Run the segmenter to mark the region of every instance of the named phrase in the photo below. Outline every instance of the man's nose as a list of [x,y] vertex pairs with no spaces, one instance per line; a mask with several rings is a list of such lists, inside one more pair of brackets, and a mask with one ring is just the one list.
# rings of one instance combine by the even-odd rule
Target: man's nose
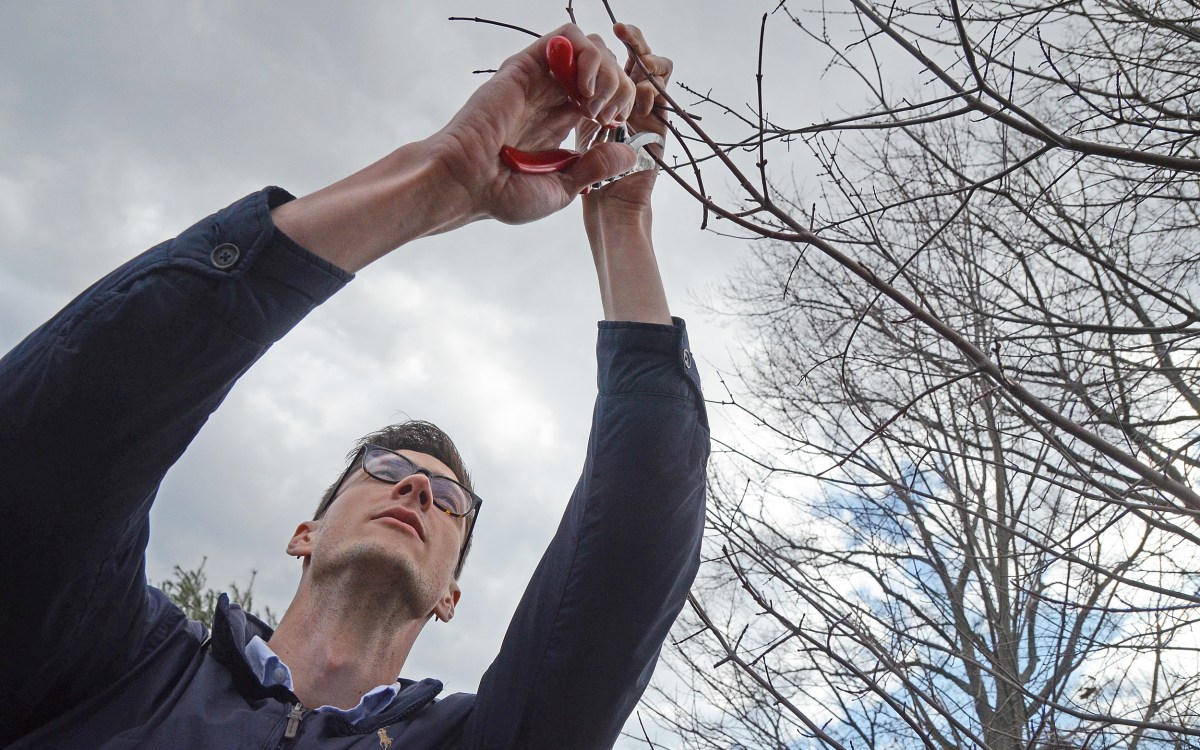
[[426,508],[433,503],[432,487],[429,478],[423,473],[415,472],[396,483],[393,488],[393,496],[410,502],[414,502],[422,508]]

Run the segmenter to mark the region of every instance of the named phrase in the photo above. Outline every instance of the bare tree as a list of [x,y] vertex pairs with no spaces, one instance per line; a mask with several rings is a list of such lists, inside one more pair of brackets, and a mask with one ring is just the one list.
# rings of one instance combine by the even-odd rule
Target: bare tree
[[[757,336],[721,402],[747,425],[713,478],[710,555],[669,661],[683,685],[647,708],[686,747],[1200,748],[1197,442],[1200,437],[1197,282],[1197,68],[1200,34],[1194,3],[1117,0],[1028,5],[1016,0],[925,0],[877,5],[868,0],[814,8],[783,0],[761,21],[760,67],[749,106],[732,106],[702,85],[663,91],[682,156],[661,166],[702,206],[701,225],[758,241],[757,262],[731,287],[730,304]],[[861,111],[801,127],[772,120],[763,61],[770,27],[772,41],[860,86]],[[779,180],[801,151],[818,167],[816,187],[799,192]],[[712,185],[733,182],[735,197],[713,196]]]
[[[685,105],[669,98],[687,158],[667,171],[704,205],[704,220],[761,240],[756,263],[732,286],[729,300],[758,337],[723,402],[749,425],[714,479],[711,556],[671,663],[690,690],[669,694],[656,716],[689,747],[794,747],[806,739],[829,747],[1200,748],[1197,442],[1200,431],[1197,283],[1197,65],[1200,59],[1197,6],[1187,3],[1073,2],[1034,7],[1010,0],[962,5],[955,0],[882,5],[850,0],[841,10],[780,4],[762,29],[788,29],[798,56],[823,50],[831,66],[858,79],[865,105],[859,113],[799,128],[771,121],[760,69],[754,105],[739,109],[699,86]],[[801,143],[821,166],[820,184],[801,195],[777,185],[778,165]],[[742,198],[728,201],[709,195],[715,177],[735,180]]]
[[[990,747],[1152,745],[1172,747],[1195,722],[1196,653],[1190,640],[1197,613],[1194,534],[1155,508],[1113,499],[1122,485],[1086,463],[1091,455],[1057,444],[1015,412],[979,374],[961,374],[955,351],[939,338],[874,306],[872,290],[848,283],[842,268],[813,253],[796,265],[794,249],[778,247],[762,254],[762,264],[738,286],[763,338],[759,354],[741,379],[754,398],[751,410],[770,432],[758,451],[739,441],[737,451],[768,466],[741,461],[743,480],[734,483],[731,465],[715,487],[711,520],[719,540],[705,586],[695,593],[691,626],[703,633],[681,645],[684,664],[708,695],[737,700],[738,708],[718,715],[724,732],[746,729],[751,716],[757,731],[739,741],[748,746],[789,746],[801,735],[827,735],[830,746]],[[1014,309],[1005,299],[989,299],[979,276],[995,272],[995,242],[945,232],[942,245],[909,264],[913,278],[922,278],[939,313],[969,322],[983,339],[997,339],[1003,326],[979,311]],[[1067,345],[1020,348],[1024,368],[1062,369]],[[692,724],[687,732],[701,748],[730,746],[712,726]],[[681,725],[705,714],[690,706],[670,718]],[[1069,301],[1042,283],[1052,307]],[[1128,405],[1130,420],[1149,421]],[[1129,399],[1153,414],[1153,403]]]

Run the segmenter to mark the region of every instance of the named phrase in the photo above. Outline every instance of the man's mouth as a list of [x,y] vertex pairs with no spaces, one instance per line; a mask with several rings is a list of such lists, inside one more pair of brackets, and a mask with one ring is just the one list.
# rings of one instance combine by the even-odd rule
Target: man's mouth
[[372,520],[385,520],[397,522],[400,525],[406,526],[421,539],[425,540],[424,530],[419,516],[414,512],[401,506],[393,506],[374,516]]

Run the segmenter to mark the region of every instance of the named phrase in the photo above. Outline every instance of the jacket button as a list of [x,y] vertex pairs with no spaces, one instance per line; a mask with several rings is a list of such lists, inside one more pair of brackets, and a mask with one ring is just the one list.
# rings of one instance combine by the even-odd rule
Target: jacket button
[[690,370],[692,366],[692,356],[689,350],[685,348],[682,352],[682,360],[685,368]]
[[213,248],[210,256],[210,260],[213,266],[220,270],[227,270],[236,264],[240,257],[240,250],[236,245],[229,243],[223,243]]

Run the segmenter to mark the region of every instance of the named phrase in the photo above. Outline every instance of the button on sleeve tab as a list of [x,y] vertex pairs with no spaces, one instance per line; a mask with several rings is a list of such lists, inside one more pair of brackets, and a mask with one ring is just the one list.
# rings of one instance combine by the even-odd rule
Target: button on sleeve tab
[[210,261],[214,267],[220,270],[227,270],[233,267],[240,260],[241,253],[238,247],[231,243],[223,243],[213,248],[210,257]]

